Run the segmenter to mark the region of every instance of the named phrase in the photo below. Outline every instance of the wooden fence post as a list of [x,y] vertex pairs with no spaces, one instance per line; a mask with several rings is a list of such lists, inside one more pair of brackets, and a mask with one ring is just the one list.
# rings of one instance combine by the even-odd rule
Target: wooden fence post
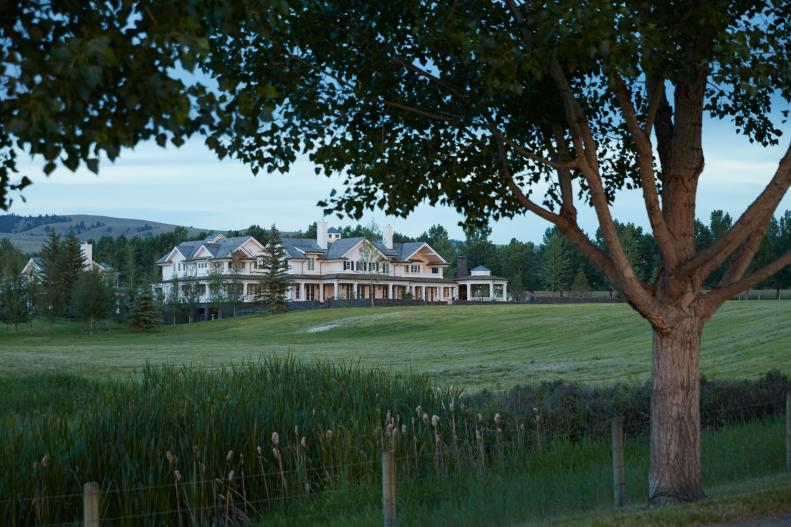
[[616,417],[612,419],[612,449],[613,471],[613,493],[614,505],[617,509],[624,506],[624,491],[625,487],[624,476],[624,455],[623,432],[623,417]]
[[786,395],[786,468],[791,471],[791,390]]
[[98,482],[89,482],[84,485],[83,493],[84,527],[100,527],[100,517],[99,513],[100,509],[99,505],[100,495],[100,488]]
[[396,475],[395,454],[394,450],[387,450],[382,453],[382,499],[383,507],[384,527],[396,527]]

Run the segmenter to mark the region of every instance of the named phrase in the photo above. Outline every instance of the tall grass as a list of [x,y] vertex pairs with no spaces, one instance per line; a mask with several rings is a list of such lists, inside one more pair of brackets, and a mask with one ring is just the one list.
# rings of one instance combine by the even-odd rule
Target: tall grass
[[[79,519],[81,513],[80,489],[85,481],[99,481],[103,492],[102,517],[108,525],[245,525],[255,518],[289,522],[317,506],[320,514],[359,504],[363,516],[376,510],[377,499],[370,500],[380,476],[379,456],[383,448],[395,448],[400,479],[427,490],[411,499],[414,511],[427,511],[430,502],[456,492],[475,504],[474,486],[483,487],[480,510],[502,501],[503,515],[510,518],[525,508],[514,506],[522,491],[507,489],[499,481],[528,485],[551,502],[523,500],[530,511],[547,514],[566,504],[601,504],[609,495],[609,452],[607,442],[592,436],[552,441],[541,410],[500,415],[488,410],[484,416],[471,406],[471,400],[451,387],[436,388],[426,376],[319,363],[306,365],[291,360],[270,359],[209,372],[189,368],[147,368],[127,381],[73,383],[66,378],[21,389],[40,405],[15,398],[14,411],[0,412],[0,525],[42,525]],[[740,465],[727,461],[746,433],[724,431],[733,434],[731,442],[711,450],[714,460],[724,460],[715,476],[721,481],[751,471],[772,471],[782,454],[773,454],[766,462]],[[645,461],[633,462],[627,474],[634,488],[645,482]],[[632,439],[628,444],[627,459],[645,460],[644,439]],[[707,467],[720,467],[707,458]],[[67,403],[70,388],[76,395]]]

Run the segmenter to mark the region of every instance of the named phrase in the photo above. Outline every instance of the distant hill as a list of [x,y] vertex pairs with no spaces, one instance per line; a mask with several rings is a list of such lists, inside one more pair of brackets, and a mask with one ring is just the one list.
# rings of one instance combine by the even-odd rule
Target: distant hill
[[[144,237],[154,236],[174,230],[177,225],[163,223],[145,220],[118,218],[105,216],[87,215],[56,215],[22,216],[11,214],[0,215],[0,239],[7,238],[16,246],[25,253],[33,253],[38,252],[45,241],[48,229],[53,229],[60,234],[66,234],[72,229],[80,240],[86,241],[90,239],[96,240],[106,235],[114,237],[125,236],[130,238],[135,236]],[[188,227],[189,236],[194,236],[200,233],[213,230]]]

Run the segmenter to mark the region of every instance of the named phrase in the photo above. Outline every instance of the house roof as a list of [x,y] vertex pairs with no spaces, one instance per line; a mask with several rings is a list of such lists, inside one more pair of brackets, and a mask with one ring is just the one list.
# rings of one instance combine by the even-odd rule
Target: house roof
[[330,227],[327,232],[330,233],[340,233],[340,232],[337,228],[333,227]]
[[458,277],[452,279],[457,282],[468,281],[487,281],[491,280],[498,281],[508,281],[509,279],[505,277],[498,276],[492,275],[466,275],[468,276]]
[[[252,237],[249,236],[239,236],[241,237],[223,238],[214,243],[209,243],[202,240],[198,240],[183,242],[175,247],[187,260],[194,258],[195,256],[202,247],[206,249],[212,258],[230,258],[234,251]],[[157,263],[165,263],[169,258],[173,251],[171,250],[157,261]]]
[[318,244],[315,240],[307,238],[282,238],[281,243],[291,259],[305,259],[307,252],[323,254],[325,252]]
[[472,271],[490,271],[490,269],[482,265],[479,265],[472,269]]

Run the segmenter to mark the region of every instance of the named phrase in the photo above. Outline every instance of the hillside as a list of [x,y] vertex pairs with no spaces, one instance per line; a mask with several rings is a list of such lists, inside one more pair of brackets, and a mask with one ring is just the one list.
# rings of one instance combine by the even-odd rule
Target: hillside
[[[120,218],[104,216],[76,214],[77,215],[56,215],[40,217],[6,215],[0,216],[0,239],[7,238],[22,251],[26,253],[32,253],[37,252],[45,241],[47,230],[53,229],[60,234],[66,234],[70,230],[74,230],[80,240],[98,239],[106,235],[114,237],[124,236],[131,237],[135,236],[146,237],[153,236],[171,231],[177,227],[176,225],[145,220]],[[188,227],[189,235],[193,236],[210,229]]]
[[[429,373],[441,383],[460,385],[468,389],[499,388],[560,378],[595,383],[647,380],[650,370],[650,334],[648,325],[625,304],[582,304],[574,305],[438,306],[431,307],[330,309],[296,312],[271,317],[253,316],[165,328],[151,335],[116,328],[90,337],[82,325],[64,323],[51,326],[39,321],[32,334],[0,332],[0,375],[46,372],[69,372],[95,376],[128,372],[148,362],[214,367],[271,354],[293,356],[301,360],[322,360]],[[775,367],[791,374],[788,350],[791,346],[791,301],[736,301],[727,303],[707,326],[703,339],[702,372],[708,377],[756,377]]]

